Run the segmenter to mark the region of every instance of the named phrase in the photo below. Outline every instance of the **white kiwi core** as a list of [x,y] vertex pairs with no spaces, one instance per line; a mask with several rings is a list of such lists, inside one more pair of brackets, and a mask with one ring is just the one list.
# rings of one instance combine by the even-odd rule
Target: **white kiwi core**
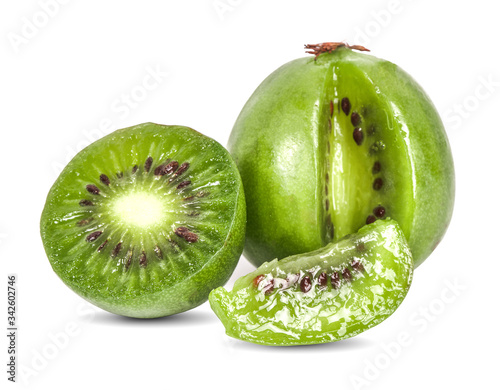
[[145,228],[164,225],[168,211],[164,202],[158,198],[158,196],[140,191],[142,192],[131,192],[117,198],[111,206],[111,211],[113,215],[117,220],[130,227]]

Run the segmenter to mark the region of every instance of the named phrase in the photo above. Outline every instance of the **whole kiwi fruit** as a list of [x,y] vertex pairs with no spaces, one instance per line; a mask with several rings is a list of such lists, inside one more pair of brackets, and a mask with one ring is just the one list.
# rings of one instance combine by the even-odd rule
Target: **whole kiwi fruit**
[[379,219],[390,217],[398,222],[408,240],[416,267],[425,260],[441,240],[451,219],[454,201],[454,170],[451,150],[440,116],[422,87],[408,74],[393,63],[353,50],[366,51],[365,47],[336,43],[305,45],[315,57],[300,58],[283,65],[264,80],[249,99],[238,116],[230,137],[228,147],[240,170],[246,195],[248,221],[244,255],[256,266],[268,261],[314,250],[357,230]]

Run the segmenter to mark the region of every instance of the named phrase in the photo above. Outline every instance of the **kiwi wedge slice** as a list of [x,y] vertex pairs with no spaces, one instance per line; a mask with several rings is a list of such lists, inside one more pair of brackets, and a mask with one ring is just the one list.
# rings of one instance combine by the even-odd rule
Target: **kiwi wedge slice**
[[53,269],[66,285],[88,301],[107,311],[125,316],[145,318],[166,316],[188,310],[206,301],[210,290],[224,284],[230,277],[242,252],[245,232],[245,200],[241,181],[237,168],[228,152],[216,141],[190,128],[146,123],[113,132],[92,144],[77,154],[65,168],[50,190],[41,218],[41,235],[46,252]]
[[222,287],[211,292],[209,300],[212,308],[222,322],[229,336],[254,343],[268,345],[294,345],[328,343],[352,337],[378,324],[388,318],[402,302],[410,286],[413,273],[413,263],[412,256],[403,232],[395,220],[385,219],[365,226],[357,232],[315,251],[265,263],[253,272],[237,280],[229,293]]

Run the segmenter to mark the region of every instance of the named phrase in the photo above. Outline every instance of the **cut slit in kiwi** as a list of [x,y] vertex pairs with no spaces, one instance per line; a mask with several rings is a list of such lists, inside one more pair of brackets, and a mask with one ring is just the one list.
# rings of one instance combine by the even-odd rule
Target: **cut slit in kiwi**
[[64,170],[49,193],[41,222],[41,231],[47,254],[54,270],[69,287],[94,304],[114,313],[136,317],[159,317],[187,310],[204,302],[210,290],[225,283],[231,274],[242,251],[245,219],[244,198],[237,168],[225,149],[213,140],[185,127],[144,124],[114,132],[81,151]]
[[225,327],[228,335],[242,340],[265,345],[297,345],[333,342],[354,336],[376,325],[389,317],[402,302],[410,286],[413,273],[413,261],[403,233],[396,222],[388,219],[377,221],[338,241],[315,251],[265,263],[255,271],[237,280],[229,293],[222,287],[214,290],[209,297],[211,306]]
[[327,74],[322,115],[324,131],[317,131],[321,138],[320,143],[326,145],[324,171],[324,178],[319,184],[324,185],[325,244],[333,239],[339,239],[380,218],[391,217],[401,222],[404,231],[410,230],[405,221],[410,221],[412,207],[403,207],[400,200],[411,198],[413,180],[411,176],[410,161],[406,160],[404,154],[392,152],[404,149],[403,139],[394,136],[395,124],[391,114],[392,109],[388,101],[379,93],[369,78],[355,66],[349,63],[338,63]]

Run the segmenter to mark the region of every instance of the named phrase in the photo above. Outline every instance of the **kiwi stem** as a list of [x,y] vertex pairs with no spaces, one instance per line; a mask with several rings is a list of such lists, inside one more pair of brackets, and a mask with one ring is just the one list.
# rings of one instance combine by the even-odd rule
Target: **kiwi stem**
[[350,45],[345,42],[324,42],[326,43],[314,44],[308,44],[304,45],[304,49],[308,49],[310,50],[305,52],[309,54],[314,54],[315,56],[314,60],[316,61],[317,57],[321,54],[326,52],[330,53],[339,48],[345,47],[352,50],[365,51],[371,51],[363,46],[357,45]]

